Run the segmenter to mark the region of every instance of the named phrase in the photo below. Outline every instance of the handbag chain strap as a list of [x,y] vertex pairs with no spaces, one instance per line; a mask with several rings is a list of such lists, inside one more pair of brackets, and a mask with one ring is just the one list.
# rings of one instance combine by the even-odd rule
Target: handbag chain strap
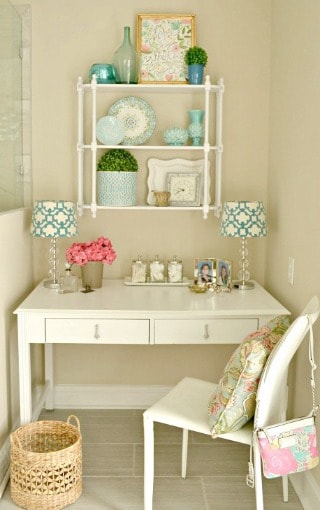
[[[314,373],[317,367],[317,366],[314,360],[314,342],[312,322],[310,317],[308,314],[309,332],[309,359],[311,367],[311,375],[310,379],[312,395],[312,410],[311,415],[315,417],[317,412],[319,408],[319,404],[316,404],[315,389],[315,382]],[[248,464],[248,473],[246,477],[246,483],[250,488],[254,488],[254,479],[253,454],[253,441],[257,440],[257,435],[258,429],[254,429],[253,432],[252,441],[250,447],[250,458]],[[260,404],[257,402],[257,406]]]
[[317,366],[314,360],[314,341],[312,323],[310,317],[311,316],[308,316],[309,326],[309,359],[311,367],[311,374],[310,379],[312,395],[312,413],[315,417],[319,407],[319,404],[316,404],[315,389],[315,380],[314,373],[317,367]]

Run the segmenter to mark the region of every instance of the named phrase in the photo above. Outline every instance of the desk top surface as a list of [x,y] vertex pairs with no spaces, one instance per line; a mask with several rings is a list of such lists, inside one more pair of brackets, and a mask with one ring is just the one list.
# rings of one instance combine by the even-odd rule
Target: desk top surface
[[290,314],[288,310],[284,307],[262,287],[256,283],[254,290],[242,290],[234,289],[230,292],[215,293],[211,292],[200,294],[192,293],[188,287],[178,286],[126,286],[123,280],[111,280],[105,279],[103,283],[103,287],[89,293],[78,292],[67,294],[59,294],[57,290],[45,288],[41,283],[31,292],[15,311],[16,314],[29,313],[62,314],[106,314],[110,313],[114,315],[147,314],[164,314],[168,316],[176,314],[194,315],[231,316],[248,316]]

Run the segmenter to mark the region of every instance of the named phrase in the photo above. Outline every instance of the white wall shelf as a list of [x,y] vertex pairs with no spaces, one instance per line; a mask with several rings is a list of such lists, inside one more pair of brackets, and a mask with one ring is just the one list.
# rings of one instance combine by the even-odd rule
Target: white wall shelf
[[[204,85],[139,84],[135,85],[119,84],[111,84],[105,85],[97,84],[95,74],[90,83],[84,83],[80,76],[77,83],[78,103],[78,141],[77,145],[78,161],[78,199],[77,206],[79,215],[82,215],[85,209],[90,209],[92,216],[96,217],[97,209],[116,209],[143,210],[172,211],[183,210],[202,211],[205,219],[207,218],[209,211],[213,211],[218,218],[222,209],[221,196],[222,162],[223,147],[222,142],[222,114],[224,83],[222,78],[215,84],[211,84],[210,77],[206,76]],[[155,207],[145,204],[129,207],[113,207],[101,206],[97,204],[96,189],[97,153],[102,149],[111,149],[114,148],[123,148],[133,151],[172,151],[182,153],[189,151],[202,154],[204,161],[204,177],[203,204],[199,207],[169,207],[163,208]],[[97,143],[96,133],[97,113],[97,94],[103,93],[113,95],[117,93],[139,94],[150,93],[160,94],[165,93],[178,95],[184,93],[191,95],[196,94],[204,94],[204,104],[205,116],[204,125],[205,131],[203,146],[188,146],[151,145],[146,144],[137,146],[119,145],[102,145]],[[90,203],[85,203],[84,196],[84,172],[89,170],[84,167],[84,151],[91,151],[91,198]],[[84,94],[91,94],[91,144],[84,143],[84,126],[85,122],[84,107]],[[209,203],[209,154],[214,153],[215,161],[215,176],[214,203]],[[210,143],[210,103],[213,93],[215,97],[215,140],[213,144]]]

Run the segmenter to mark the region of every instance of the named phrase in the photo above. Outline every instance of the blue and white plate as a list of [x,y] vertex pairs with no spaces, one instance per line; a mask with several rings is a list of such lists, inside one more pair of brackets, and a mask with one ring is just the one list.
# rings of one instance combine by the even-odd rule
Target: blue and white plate
[[125,145],[138,145],[142,144],[151,137],[156,125],[156,116],[154,111],[150,105],[143,99],[133,96],[129,96],[116,101],[109,110],[108,115],[111,115],[117,118],[122,124],[125,130],[125,136],[122,142]]
[[123,140],[125,135],[125,130],[123,125],[121,121],[115,117],[109,115],[101,118],[96,125],[96,135],[98,140],[104,145],[116,145],[120,144]]

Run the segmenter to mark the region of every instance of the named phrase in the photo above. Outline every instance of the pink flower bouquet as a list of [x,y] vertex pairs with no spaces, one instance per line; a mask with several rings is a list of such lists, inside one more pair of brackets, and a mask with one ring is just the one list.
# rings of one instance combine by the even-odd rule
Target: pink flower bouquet
[[100,237],[95,241],[91,241],[84,243],[73,243],[66,251],[66,257],[67,261],[71,264],[75,264],[83,266],[88,262],[95,261],[100,261],[107,264],[111,265],[116,257],[116,253],[113,247],[111,242],[108,238],[104,237]]

